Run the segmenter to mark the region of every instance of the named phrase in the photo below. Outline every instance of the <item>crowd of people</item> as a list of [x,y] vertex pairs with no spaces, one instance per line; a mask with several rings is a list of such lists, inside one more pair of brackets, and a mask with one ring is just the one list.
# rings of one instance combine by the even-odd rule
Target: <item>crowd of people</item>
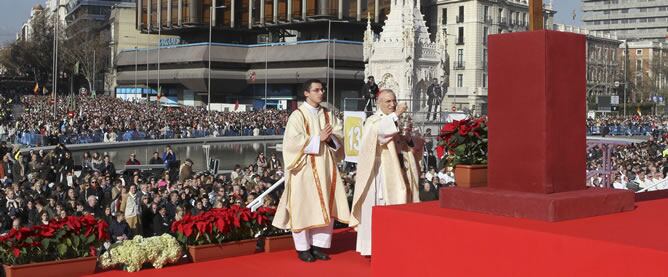
[[[61,144],[51,151],[31,151],[23,154],[3,143],[0,150],[3,160],[0,164],[0,178],[3,188],[0,192],[0,230],[4,232],[15,226],[27,226],[46,223],[50,220],[63,218],[70,215],[82,215],[91,214],[108,222],[112,241],[127,239],[134,235],[153,236],[168,232],[171,222],[181,219],[186,214],[196,215],[212,208],[228,207],[232,205],[246,205],[282,177],[282,162],[272,153],[270,158],[260,154],[256,163],[246,166],[237,165],[231,174],[212,175],[207,172],[194,172],[192,168],[193,162],[188,159],[181,163],[176,160],[176,155],[169,146],[161,153],[155,153],[147,163],[164,165],[165,169],[137,170],[126,170],[120,173],[107,156],[85,153],[80,164],[75,164],[71,153],[66,146]],[[281,192],[277,190],[264,199],[264,207],[275,207]],[[142,164],[132,154],[127,160],[126,165]]]
[[171,107],[164,107],[144,101],[127,101],[107,96],[99,96],[94,98],[81,96],[71,100],[61,99],[57,108],[57,113],[54,117],[52,110],[53,104],[47,96],[25,96],[20,99],[24,107],[24,112],[11,124],[3,125],[23,144],[38,144],[53,145],[60,143],[110,142],[122,140],[199,137],[204,136],[221,136],[244,135],[252,136],[265,135],[281,135],[289,114],[285,111],[269,110],[242,112],[207,112],[206,107],[191,107],[187,106]]
[[[644,190],[657,190],[668,189],[668,182],[663,182],[668,172],[668,141],[665,136],[653,135],[646,142],[612,145],[596,145],[588,149],[587,154],[587,170],[588,174],[587,185],[595,187],[602,187],[611,186],[618,189],[627,189],[635,191]],[[610,152],[608,159],[605,158]]]
[[[184,107],[168,108],[145,102],[131,102],[105,96],[95,98],[77,97],[75,110],[64,100],[55,117],[51,111],[52,105],[46,96],[25,96],[20,99],[26,110],[15,119],[11,117],[11,104],[9,99],[0,98],[0,136],[8,140],[23,133],[32,133],[50,137],[47,144],[58,144],[54,150],[20,152],[18,147],[2,142],[0,146],[0,186],[0,231],[5,231],[13,227],[40,224],[70,215],[92,214],[107,221],[114,241],[130,238],[136,234],[147,236],[158,235],[169,231],[168,225],[188,213],[195,215],[212,208],[248,204],[283,176],[282,159],[274,153],[268,155],[260,154],[255,163],[243,166],[238,164],[230,174],[213,175],[206,172],[193,172],[190,159],[179,162],[169,146],[163,153],[153,153],[153,157],[143,163],[164,165],[164,169],[130,170],[121,173],[108,156],[96,152],[83,154],[82,162],[75,164],[72,154],[60,138],[90,134],[102,134],[105,141],[121,140],[123,134],[129,132],[145,134],[146,139],[192,137],[199,131],[211,135],[250,135],[281,134],[289,115],[287,111],[225,112],[208,112],[200,107]],[[667,139],[662,134],[668,123],[663,117],[635,116],[628,118],[609,117],[587,120],[587,128],[602,127],[650,128],[651,139],[644,143],[612,146],[610,164],[614,171],[611,175],[605,175],[604,148],[597,146],[590,148],[587,153],[588,186],[607,186],[606,182],[616,188],[633,190],[650,189],[668,189],[666,184],[655,185],[666,176]],[[440,166],[433,150],[435,142],[428,135],[427,150],[421,166],[419,197],[421,201],[437,200],[439,188],[454,185],[453,168]],[[354,164],[344,163],[340,165],[345,192],[349,202],[353,200],[356,169]],[[264,199],[264,207],[275,207],[282,191],[277,189]],[[132,154],[125,164],[137,165],[142,163]]]
[[593,135],[599,135],[606,136],[610,135],[615,136],[645,136],[654,134],[655,135],[668,131],[668,117],[660,116],[646,115],[642,116],[638,115],[634,115],[630,116],[605,116],[594,118],[587,118],[586,125],[588,134]]

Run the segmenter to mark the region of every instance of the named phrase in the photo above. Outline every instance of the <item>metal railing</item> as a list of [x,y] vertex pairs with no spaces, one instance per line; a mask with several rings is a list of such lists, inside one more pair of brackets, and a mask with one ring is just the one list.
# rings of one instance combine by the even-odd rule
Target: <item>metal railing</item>
[[284,184],[285,178],[286,177],[282,177],[264,192],[257,197],[245,207],[250,208],[252,212],[254,212],[263,205],[264,201],[264,197],[265,197],[270,193],[277,189],[279,187]]
[[[228,136],[253,136],[255,131],[251,128],[217,128],[219,129],[201,130],[181,130],[175,131],[171,130],[156,132],[148,132],[130,131],[114,133],[116,137],[114,140],[105,139],[105,133],[99,132],[61,135],[56,137],[57,141],[51,141],[48,135],[44,135],[33,132],[21,132],[15,135],[14,140],[16,144],[31,146],[38,146],[51,145],[59,143],[68,144],[81,144],[106,142],[129,141],[164,139],[187,138],[198,138],[216,135],[217,137]],[[266,128],[260,130],[259,136],[267,136],[283,134],[285,128]]]
[[648,191],[657,187],[660,185],[664,185],[664,184],[668,183],[668,178],[664,178],[664,179],[656,183],[651,186],[644,188],[638,191],[635,192],[638,193],[639,193]]

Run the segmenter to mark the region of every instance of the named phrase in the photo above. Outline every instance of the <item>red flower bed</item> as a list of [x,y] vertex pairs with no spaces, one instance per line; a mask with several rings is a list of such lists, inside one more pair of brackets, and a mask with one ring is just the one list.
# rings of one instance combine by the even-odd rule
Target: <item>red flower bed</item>
[[107,232],[107,223],[102,220],[96,220],[92,215],[80,217],[71,216],[61,220],[52,220],[49,224],[10,230],[7,234],[0,236],[0,258],[5,265],[14,265],[85,257],[96,256],[97,250],[109,236]]
[[183,244],[187,246],[195,245],[216,244],[230,241],[234,241],[254,238],[264,230],[271,227],[271,223],[270,219],[276,211],[274,209],[266,208],[259,208],[255,213],[248,209],[236,205],[229,208],[214,209],[195,216],[185,215],[183,219],[172,224],[171,229],[175,234],[177,239]]

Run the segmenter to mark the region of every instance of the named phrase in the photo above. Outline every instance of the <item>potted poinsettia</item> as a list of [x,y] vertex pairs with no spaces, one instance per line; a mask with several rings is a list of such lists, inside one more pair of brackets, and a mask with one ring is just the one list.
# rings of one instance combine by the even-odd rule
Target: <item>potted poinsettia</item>
[[488,129],[486,116],[481,118],[458,120],[445,124],[439,132],[437,152],[443,166],[454,167],[456,185],[462,187],[477,187],[486,186],[487,180]]
[[195,216],[185,215],[183,219],[173,223],[171,229],[176,236],[177,240],[186,246],[193,262],[205,261],[222,258],[252,254],[256,251],[257,240],[256,238],[260,232],[270,224],[269,218],[265,214],[257,212],[253,212],[249,209],[235,205],[229,208],[213,209]]
[[71,216],[61,220],[53,220],[49,224],[10,230],[7,234],[0,236],[0,256],[5,272],[5,276],[11,277],[24,276],[78,276],[95,273],[97,252],[103,243],[108,240],[107,225],[105,221],[96,219],[89,215],[81,217]]
[[[259,236],[264,237],[264,251],[268,253],[294,249],[294,244],[292,235],[290,231],[277,228],[269,223],[261,232]],[[262,207],[258,208],[256,212],[264,215],[271,221],[275,214],[276,210],[272,208]]]

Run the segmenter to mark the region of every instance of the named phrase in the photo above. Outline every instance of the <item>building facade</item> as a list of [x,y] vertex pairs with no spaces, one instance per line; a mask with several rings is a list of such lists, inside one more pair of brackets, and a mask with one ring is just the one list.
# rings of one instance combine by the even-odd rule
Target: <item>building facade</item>
[[[448,110],[455,109],[459,111],[469,109],[479,114],[485,114],[487,109],[488,78],[487,57],[487,39],[488,35],[524,31],[528,30],[528,0],[503,0],[499,1],[491,0],[441,0],[431,5],[431,28],[444,28],[447,32],[447,50],[450,60],[450,71],[449,78],[443,86],[448,88],[444,104]],[[555,12],[549,3],[544,5],[544,26],[552,26]]]
[[[118,85],[117,78],[116,66],[118,55],[121,51],[130,49],[137,50],[135,57],[137,64],[145,64],[146,60],[139,61],[137,52],[159,46],[160,40],[168,41],[179,37],[166,35],[160,37],[156,34],[151,34],[143,33],[136,28],[136,4],[123,2],[112,6],[108,22],[110,41],[109,45],[110,49],[109,70],[105,77],[106,91],[115,91]],[[136,77],[132,85],[133,88],[146,88],[145,82],[141,81]]]
[[583,28],[559,24],[553,24],[552,29],[558,31],[576,33],[586,35],[587,39],[586,49],[587,81],[587,102],[591,109],[597,109],[596,106],[599,96],[609,96],[618,95],[621,89],[619,85],[623,80],[623,76],[620,71],[620,58],[617,53],[622,41],[618,40],[614,34],[598,31],[593,31]]
[[644,103],[657,102],[655,97],[662,97],[665,99],[668,95],[668,81],[667,77],[668,73],[668,43],[662,42],[643,41],[623,43],[616,53],[622,62],[619,70],[622,74],[626,71],[626,80],[628,83],[628,87],[627,91],[628,95],[627,101],[631,103]]
[[16,38],[17,40],[26,41],[30,40],[33,33],[33,21],[35,17],[36,16],[41,13],[44,12],[44,8],[41,5],[37,4],[32,7],[31,11],[30,16],[26,22],[22,25],[20,31],[17,33]]
[[584,13],[582,20],[585,28],[595,31],[602,31],[614,33],[620,40],[643,40],[664,41],[668,32],[668,0],[582,0],[582,9]]
[[77,35],[81,32],[86,33],[96,33],[107,24],[111,12],[112,6],[124,3],[133,3],[137,0],[70,0],[67,4],[67,14],[65,17],[66,25],[66,29],[69,35]]

